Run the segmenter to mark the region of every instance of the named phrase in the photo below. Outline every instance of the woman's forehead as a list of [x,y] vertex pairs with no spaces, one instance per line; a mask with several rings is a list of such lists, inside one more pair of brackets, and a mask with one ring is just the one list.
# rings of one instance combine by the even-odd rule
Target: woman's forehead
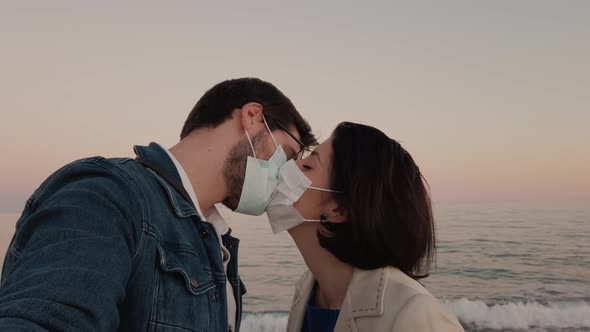
[[325,140],[314,149],[314,151],[321,155],[323,157],[328,158],[326,159],[331,159],[332,151],[332,138],[329,138]]

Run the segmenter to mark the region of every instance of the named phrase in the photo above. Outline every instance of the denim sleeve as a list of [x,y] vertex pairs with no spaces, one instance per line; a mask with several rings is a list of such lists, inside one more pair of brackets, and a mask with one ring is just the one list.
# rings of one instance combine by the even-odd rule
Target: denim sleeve
[[69,165],[54,174],[33,194],[17,224],[17,228],[6,259],[0,291],[0,331],[114,331],[119,323],[118,305],[124,300],[127,283],[131,273],[142,216],[142,210],[138,195],[127,178],[104,159],[97,158],[78,162]]

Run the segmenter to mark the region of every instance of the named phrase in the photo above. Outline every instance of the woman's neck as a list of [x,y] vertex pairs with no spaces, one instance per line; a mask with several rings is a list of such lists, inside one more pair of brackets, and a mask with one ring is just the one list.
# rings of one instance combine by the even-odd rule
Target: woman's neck
[[314,305],[322,308],[331,309],[340,309],[345,298],[349,284],[352,278],[354,268],[350,265],[342,262],[325,249],[320,246],[317,236],[317,232],[319,225],[314,223],[305,223],[289,230],[290,235],[292,236],[308,267],[314,276],[318,284],[314,301]]

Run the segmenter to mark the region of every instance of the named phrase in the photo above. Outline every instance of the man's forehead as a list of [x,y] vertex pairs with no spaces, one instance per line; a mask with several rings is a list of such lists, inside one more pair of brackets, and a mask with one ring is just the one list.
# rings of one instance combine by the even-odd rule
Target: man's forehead
[[287,127],[292,134],[299,140],[301,141],[301,136],[298,130],[295,125],[292,124]]

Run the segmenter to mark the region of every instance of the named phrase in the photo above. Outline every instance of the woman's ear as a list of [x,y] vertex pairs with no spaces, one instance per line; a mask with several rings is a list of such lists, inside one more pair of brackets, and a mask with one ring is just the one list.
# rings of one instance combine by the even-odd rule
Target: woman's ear
[[339,206],[337,202],[334,200],[327,206],[331,209],[329,209],[329,213],[324,214],[325,218],[326,216],[326,221],[332,223],[343,223],[347,221],[347,217],[348,217],[345,209]]
[[254,129],[258,124],[263,122],[262,118],[263,114],[263,106],[259,103],[253,102],[249,102],[243,106],[240,110],[241,117],[242,119],[242,123],[245,129],[249,132],[258,131]]

